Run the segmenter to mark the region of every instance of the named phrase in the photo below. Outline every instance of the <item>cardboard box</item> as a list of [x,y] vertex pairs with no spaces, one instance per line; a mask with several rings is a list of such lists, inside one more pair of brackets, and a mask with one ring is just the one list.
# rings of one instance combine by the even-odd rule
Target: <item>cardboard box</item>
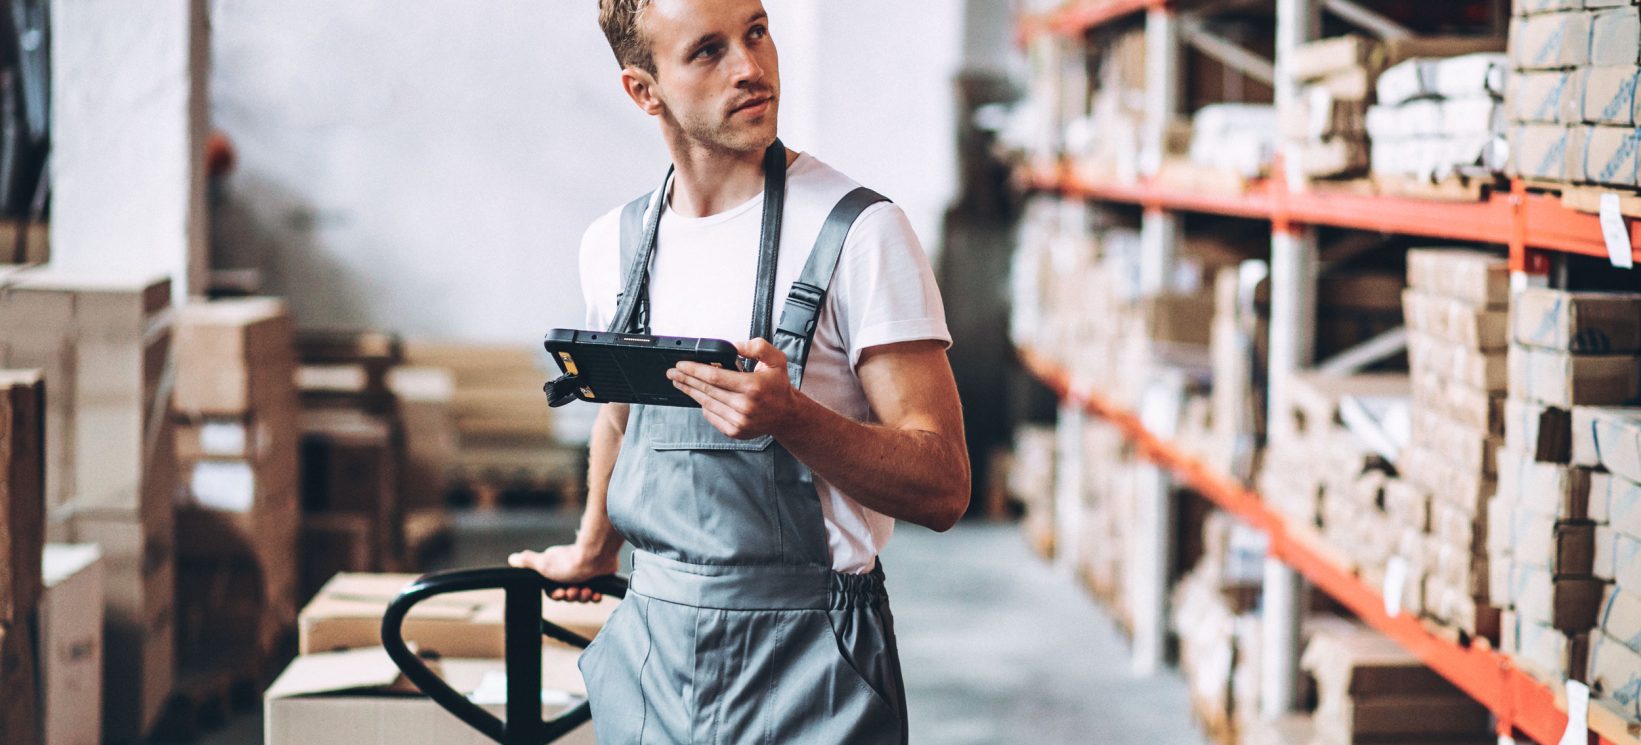
[[40,671],[44,689],[42,705],[45,745],[96,745],[102,741],[101,721],[90,713],[103,710],[103,562],[100,549],[94,545],[48,544],[43,550],[46,590],[40,606]]
[[1598,465],[1618,476],[1635,483],[1641,483],[1641,408],[1578,407],[1574,411],[1571,419],[1574,436],[1573,448],[1577,462],[1582,465]]
[[1641,650],[1641,595],[1611,585],[1604,587],[1604,594],[1601,605],[1599,626],[1604,633],[1632,649]]
[[1510,31],[1510,61],[1518,70],[1547,70],[1576,68],[1590,63],[1591,16],[1579,11],[1568,11],[1513,18]]
[[381,562],[399,555],[402,525],[397,452],[394,428],[385,419],[353,410],[304,410],[300,420],[302,439],[302,498],[304,510],[309,513],[334,512],[364,515],[370,519],[372,563],[368,568],[379,568]]
[[1503,310],[1480,308],[1456,300],[1409,290],[1403,293],[1404,314],[1408,328],[1473,349],[1483,351],[1503,350],[1508,344],[1509,313]]
[[1395,695],[1422,695],[1433,699],[1458,694],[1452,684],[1427,667],[1413,654],[1392,640],[1364,627],[1347,626],[1342,628],[1316,629],[1302,654],[1300,666],[1314,677],[1319,694],[1331,698]]
[[1588,64],[1596,67],[1641,64],[1641,9],[1632,5],[1589,12],[1591,16],[1590,24],[1591,32]]
[[176,329],[177,373],[174,403],[176,410],[196,415],[237,416],[270,405],[295,408],[295,324],[283,300],[268,298],[248,298],[189,304],[178,309]]
[[1566,463],[1570,460],[1571,442],[1571,424],[1570,413],[1567,409],[1551,407],[1529,401],[1511,398],[1507,400],[1505,406],[1505,446],[1512,451],[1534,461],[1550,463]]
[[455,372],[445,368],[400,366],[390,373],[389,384],[399,402],[399,412],[405,430],[406,454],[404,465],[404,506],[406,511],[425,508],[445,507],[449,467],[455,457],[458,446],[458,435],[452,404],[456,391]]
[[[299,650],[302,654],[367,647],[380,643],[380,620],[388,605],[417,576],[409,574],[344,574],[332,578],[302,611],[299,618]],[[504,593],[498,590],[443,595],[416,605],[403,625],[406,639],[415,641],[419,649],[435,651],[446,657],[499,657],[504,655],[503,632]],[[596,635],[620,601],[607,598],[595,604],[545,602],[543,617],[589,639]]]
[[1562,521],[1518,509],[1514,519],[1512,559],[1518,567],[1546,569],[1558,577],[1590,576],[1595,568],[1595,524],[1587,522]]
[[1612,530],[1607,526],[1597,526],[1594,532],[1593,563],[1595,576],[1608,581],[1629,592],[1641,594],[1641,538]]
[[1641,293],[1578,292],[1528,287],[1518,293],[1512,306],[1513,341],[1519,344],[1582,354],[1617,354],[1641,351]]
[[1570,633],[1589,630],[1597,624],[1605,585],[1599,580],[1588,577],[1557,577],[1543,567],[1531,567],[1512,562],[1510,596],[1515,611],[1522,620]]
[[1586,632],[1568,634],[1546,625],[1536,623],[1517,617],[1505,630],[1505,636],[1508,640],[1504,646],[1519,667],[1540,682],[1561,686],[1567,680],[1584,680],[1590,645],[1590,634]]
[[1575,355],[1559,351],[1517,346],[1509,347],[1510,396],[1557,407],[1621,405],[1636,398],[1641,391],[1641,360],[1633,355]]
[[1603,633],[1591,634],[1588,668],[1589,680],[1593,693],[1631,723],[1641,723],[1641,653],[1627,646],[1622,642]]
[[1570,157],[1570,153],[1577,153],[1578,149],[1570,147],[1575,128],[1557,124],[1537,124],[1527,123],[1510,128],[1510,175],[1533,179],[1552,181],[1576,181],[1578,167],[1582,162],[1581,158]]
[[[267,745],[488,745],[491,741],[424,696],[405,693],[408,685],[384,650],[379,647],[297,657],[264,695],[264,739]],[[451,686],[499,717],[504,716],[505,666],[499,659],[474,660],[448,658],[438,661],[439,673]],[[543,719],[550,719],[585,698],[585,687],[576,666],[578,652],[558,647],[546,647],[543,656]],[[582,726],[557,742],[590,745],[595,741],[591,724]]]
[[1580,122],[1580,110],[1589,100],[1577,95],[1576,81],[1581,73],[1568,71],[1543,71],[1539,72],[1520,72],[1510,76],[1506,101],[1506,114],[1511,121],[1552,124]]
[[1477,431],[1447,418],[1436,412],[1427,410],[1414,413],[1412,420],[1412,433],[1413,442],[1425,445],[1455,468],[1487,475],[1497,474],[1495,457],[1502,442],[1489,436],[1485,431]]
[[1428,493],[1410,482],[1400,479],[1391,479],[1386,482],[1384,490],[1385,513],[1393,521],[1399,525],[1421,533],[1429,529],[1432,500]]
[[377,552],[374,542],[375,533],[371,516],[357,513],[332,512],[303,515],[300,527],[299,540],[299,598],[310,598],[338,573],[374,571]]
[[1641,536],[1641,485],[1603,472],[1594,471],[1589,473],[1590,491],[1588,502],[1591,520],[1609,526],[1612,530],[1630,535]]
[[1506,496],[1520,509],[1543,516],[1564,520],[1583,520],[1589,518],[1590,472],[1584,469],[1574,469],[1563,465],[1537,462],[1511,451],[1500,451],[1499,493]]
[[1468,471],[1450,465],[1440,456],[1424,446],[1412,445],[1403,451],[1397,465],[1402,477],[1432,494],[1434,499],[1479,513],[1485,510],[1487,500],[1496,493],[1496,481],[1491,477],[1476,471]]
[[1422,333],[1411,331],[1408,336],[1408,352],[1410,367],[1414,371],[1430,373],[1446,381],[1474,389],[1490,392],[1506,391],[1508,384],[1508,367],[1506,353],[1500,352],[1486,354]]
[[1370,161],[1370,152],[1365,140],[1358,136],[1337,136],[1322,140],[1316,140],[1287,143],[1285,153],[1288,167],[1296,173],[1311,177],[1324,177],[1341,176],[1365,171]]
[[1641,144],[1641,130],[1631,127],[1587,126],[1581,128],[1577,141],[1582,144],[1579,160],[1580,164],[1577,174],[1580,181],[1602,185],[1633,188],[1638,185],[1638,172],[1637,149]]
[[1625,127],[1635,126],[1638,121],[1636,117],[1637,105],[1636,86],[1641,80],[1641,68],[1633,65],[1583,68],[1577,73],[1582,81],[1582,98],[1578,107],[1579,116],[1564,120]]
[[44,385],[38,372],[0,371],[0,621],[26,619],[35,607],[41,592],[40,552],[45,532],[44,499]]

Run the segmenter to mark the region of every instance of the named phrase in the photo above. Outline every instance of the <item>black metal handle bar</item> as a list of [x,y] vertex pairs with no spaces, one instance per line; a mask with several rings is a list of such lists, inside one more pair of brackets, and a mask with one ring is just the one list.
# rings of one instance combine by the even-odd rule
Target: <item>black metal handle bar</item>
[[[500,745],[541,745],[555,741],[591,719],[587,701],[565,711],[549,722],[541,719],[542,635],[584,649],[591,641],[542,618],[543,595],[559,589],[585,589],[619,598],[626,596],[627,580],[613,574],[574,585],[548,580],[534,570],[515,568],[489,568],[431,573],[416,579],[391,602],[383,618],[381,635],[386,651],[405,676],[434,701]],[[507,691],[505,723],[453,689],[406,646],[401,629],[408,612],[420,602],[443,594],[499,588],[505,592],[504,636]]]

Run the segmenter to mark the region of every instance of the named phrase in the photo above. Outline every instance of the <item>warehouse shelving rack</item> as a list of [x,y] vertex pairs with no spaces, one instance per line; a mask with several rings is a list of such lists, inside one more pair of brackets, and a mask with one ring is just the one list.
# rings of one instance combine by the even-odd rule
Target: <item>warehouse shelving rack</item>
[[[1557,197],[1532,192],[1519,180],[1475,203],[1451,202],[1335,192],[1289,190],[1278,159],[1275,176],[1252,183],[1239,194],[1194,192],[1154,180],[1168,121],[1180,107],[1182,38],[1192,34],[1189,13],[1208,5],[1200,0],[1106,0],[1072,5],[1055,12],[1021,18],[1018,36],[1023,44],[1046,42],[1075,49],[1098,27],[1142,21],[1146,40],[1146,118],[1141,137],[1141,178],[1134,184],[1089,183],[1064,165],[1026,173],[1033,188],[1097,202],[1141,206],[1141,291],[1158,286],[1174,254],[1183,213],[1202,213],[1262,220],[1272,224],[1268,404],[1275,413],[1286,409],[1286,377],[1312,363],[1319,254],[1314,227],[1333,227],[1508,246],[1515,283],[1544,284],[1556,254],[1609,257],[1599,217],[1565,208]],[[1389,615],[1381,592],[1337,565],[1235,478],[1210,471],[1132,413],[1121,408],[1033,349],[1020,349],[1027,367],[1060,395],[1066,413],[1104,418],[1118,427],[1150,461],[1270,537],[1263,587],[1265,609],[1261,667],[1262,713],[1273,718],[1294,707],[1303,578],[1344,605],[1370,626],[1394,639],[1496,714],[1501,736],[1523,734],[1540,743],[1558,742],[1568,723],[1564,694],[1531,678],[1500,653],[1479,645],[1463,646],[1433,632],[1408,614]],[[1279,105],[1297,95],[1282,70],[1293,48],[1320,35],[1322,9],[1381,37],[1408,32],[1351,0],[1276,0],[1275,98]],[[1166,576],[1161,570],[1148,573],[1136,607],[1135,670],[1144,673],[1161,665]],[[1154,565],[1164,568],[1170,555],[1166,482],[1161,479],[1141,496],[1142,529]],[[1601,706],[1590,706],[1591,741],[1614,745],[1636,745],[1641,736]],[[1624,218],[1632,247],[1641,247],[1641,219]],[[1247,73],[1258,77],[1259,60],[1222,58],[1229,65],[1244,61]],[[1285,420],[1273,415],[1267,419],[1276,428]],[[1190,40],[1212,56],[1219,51]]]

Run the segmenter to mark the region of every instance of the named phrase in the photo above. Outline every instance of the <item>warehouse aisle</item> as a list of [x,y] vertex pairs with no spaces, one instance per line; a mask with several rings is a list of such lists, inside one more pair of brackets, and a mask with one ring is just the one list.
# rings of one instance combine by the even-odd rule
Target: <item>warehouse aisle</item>
[[[1186,745],[1205,742],[1190,718],[1184,682],[1172,672],[1148,680],[1129,675],[1127,645],[1105,614],[1073,584],[1028,552],[1016,526],[966,522],[946,535],[917,528],[901,526],[884,557],[906,673],[914,745],[1085,744],[1164,743]],[[512,550],[571,538],[575,521],[558,513],[511,511],[461,514],[451,552],[437,564],[440,569],[500,564]],[[241,719],[202,740],[203,745],[239,745],[260,740],[260,716]]]

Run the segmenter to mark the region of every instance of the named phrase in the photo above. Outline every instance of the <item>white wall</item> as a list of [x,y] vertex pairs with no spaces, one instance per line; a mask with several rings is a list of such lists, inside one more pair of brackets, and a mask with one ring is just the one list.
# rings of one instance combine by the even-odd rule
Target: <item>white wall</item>
[[[376,0],[212,0],[214,124],[233,139],[241,159],[215,212],[218,265],[263,267],[273,291],[289,294],[303,325],[372,325],[416,336],[531,343],[548,327],[579,324],[582,305],[574,261],[581,231],[595,216],[652,187],[667,160],[653,124],[620,94],[614,61],[597,26],[595,0],[489,0],[483,3]],[[903,204],[931,249],[954,184],[950,80],[964,48],[961,2],[882,3],[865,0],[767,0],[783,64],[783,140],[826,160]]]

